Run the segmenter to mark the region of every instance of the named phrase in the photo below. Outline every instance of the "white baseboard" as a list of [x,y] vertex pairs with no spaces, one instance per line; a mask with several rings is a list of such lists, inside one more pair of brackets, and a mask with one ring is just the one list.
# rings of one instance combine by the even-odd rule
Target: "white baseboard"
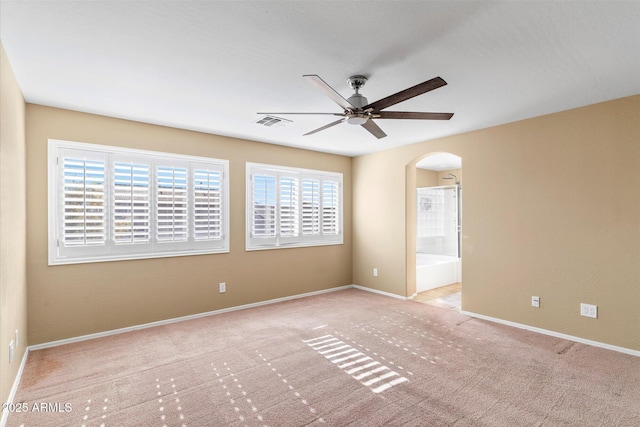
[[354,285],[347,285],[337,287],[279,298],[242,305],[190,315],[137,325],[118,329],[91,334],[65,339],[39,344],[33,345],[28,348],[31,350],[38,350],[87,340],[99,338],[122,333],[164,325],[194,319],[246,309],[307,297],[352,288]]
[[[23,372],[25,367],[29,352],[29,347],[27,347],[24,352],[22,360],[12,387],[8,396],[6,404],[13,403],[15,395],[17,391],[21,378]],[[7,411],[2,411],[2,414],[0,418],[0,427],[5,427],[8,418],[9,412]]]
[[349,287],[361,290],[378,294],[398,299],[404,300],[408,300],[409,298],[399,295],[391,293],[384,291],[374,289],[353,284]]
[[469,316],[505,325],[538,333],[568,340],[592,346],[606,349],[635,356],[640,358],[640,351],[618,346],[591,340],[566,334],[527,325],[492,317],[476,313],[461,310],[460,313]]
[[49,342],[33,345],[29,347],[31,351],[99,338],[117,334],[169,324],[204,317],[267,305],[331,292],[354,288],[361,290],[378,294],[385,296],[403,300],[409,299],[403,296],[358,285],[352,284],[332,288],[268,300],[201,313],[158,321],[112,330]]

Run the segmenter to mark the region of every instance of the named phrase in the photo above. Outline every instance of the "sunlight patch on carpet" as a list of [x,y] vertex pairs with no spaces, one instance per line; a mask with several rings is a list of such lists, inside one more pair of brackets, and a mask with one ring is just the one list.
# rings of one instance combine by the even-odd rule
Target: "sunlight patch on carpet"
[[409,381],[406,377],[402,376],[359,350],[332,335],[324,335],[319,337],[303,340],[307,345],[365,386],[370,388],[375,393],[380,393],[396,385]]
[[[317,416],[317,411],[314,407],[310,405],[307,399],[298,391],[289,382],[277,368],[273,367],[270,361],[261,353],[256,350],[256,352],[261,359],[270,367],[272,372],[284,383],[295,398],[296,402],[297,401],[309,409],[309,412],[315,416]],[[315,419],[320,423],[325,423],[324,419],[320,417]]]
[[[100,427],[105,427],[104,421],[106,418],[106,412],[108,408],[107,403],[109,398],[104,398],[102,402],[103,404],[101,408],[98,408],[101,414],[99,419],[102,420]],[[83,417],[83,424],[81,424],[81,427],[86,427],[86,423],[89,418],[89,413],[92,409],[92,405],[94,403],[91,398],[87,400],[87,405],[85,408],[85,414]],[[97,402],[95,406],[101,406]]]
[[[224,369],[219,371],[212,361],[211,365],[221,387],[226,396],[231,407],[240,422],[246,422],[247,420],[255,417],[259,422],[264,422],[264,418],[254,403],[252,399],[244,389],[242,384],[231,369],[226,362],[223,363]],[[237,394],[238,391],[241,397],[234,398]],[[265,423],[263,426],[268,427]]]
[[[180,403],[180,399],[177,396],[178,393],[176,388],[175,379],[170,377],[168,385],[165,381],[161,381],[159,377],[155,379],[156,385],[156,390],[158,405],[159,418],[162,423],[162,427],[168,427],[167,419],[168,417],[167,413],[175,411],[176,415],[180,423],[180,427],[187,427],[183,422],[185,417],[182,411],[182,407]],[[173,422],[170,425],[177,425],[173,419],[175,417],[171,417]]]

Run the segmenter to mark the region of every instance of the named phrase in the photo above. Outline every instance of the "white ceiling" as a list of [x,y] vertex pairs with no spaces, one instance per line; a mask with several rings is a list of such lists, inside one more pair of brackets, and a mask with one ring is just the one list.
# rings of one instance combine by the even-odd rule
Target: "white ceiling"
[[429,156],[419,161],[416,165],[418,168],[431,170],[436,171],[443,171],[456,169],[460,169],[462,166],[462,159],[458,156],[454,155],[450,153],[437,153]]
[[[197,2],[159,1],[0,1],[0,37],[27,102],[200,131],[353,156],[478,129],[640,93],[640,2],[636,1],[467,1],[219,1]],[[371,102],[439,75],[448,85],[391,107],[389,111],[455,112],[451,121],[380,120],[376,121],[389,136],[379,141],[359,126],[342,124],[310,136],[301,135],[336,119],[330,116],[285,116],[294,122],[288,126],[268,128],[255,123],[258,111],[341,112],[339,107],[301,78],[302,74],[318,74],[346,98],[352,93],[346,77],[362,73],[370,79],[361,92]]]

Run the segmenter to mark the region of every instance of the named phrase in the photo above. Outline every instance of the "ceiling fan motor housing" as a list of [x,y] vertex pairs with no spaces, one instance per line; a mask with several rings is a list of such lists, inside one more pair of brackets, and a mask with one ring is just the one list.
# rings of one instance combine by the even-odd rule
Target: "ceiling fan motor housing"
[[355,125],[361,125],[365,123],[369,118],[369,114],[362,112],[362,107],[369,104],[366,98],[358,93],[356,93],[347,99],[348,102],[356,108],[356,111],[348,114],[347,119],[347,123]]
[[368,104],[367,98],[362,95],[358,93],[351,95],[347,100],[350,104],[354,106],[358,111]]
[[347,118],[347,123],[355,125],[362,125],[369,119],[369,115],[361,111],[364,106],[368,105],[368,99],[360,94],[359,95],[359,90],[363,87],[367,80],[366,76],[359,75],[355,75],[348,78],[348,81],[351,88],[355,90],[355,93],[346,100],[357,110],[349,114]]

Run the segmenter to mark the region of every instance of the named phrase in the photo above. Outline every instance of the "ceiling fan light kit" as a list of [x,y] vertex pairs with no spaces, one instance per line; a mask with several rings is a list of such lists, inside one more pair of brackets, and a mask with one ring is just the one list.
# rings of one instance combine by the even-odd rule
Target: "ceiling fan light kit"
[[343,109],[343,113],[257,113],[261,114],[279,114],[284,115],[291,114],[328,115],[341,116],[342,118],[305,134],[304,136],[316,133],[344,122],[353,125],[360,125],[378,139],[388,136],[384,132],[372,119],[402,119],[425,120],[448,120],[452,117],[453,113],[382,111],[384,109],[401,102],[448,84],[439,76],[369,104],[367,98],[360,94],[359,90],[365,85],[367,78],[362,75],[353,75],[348,78],[348,84],[356,92],[347,99],[342,96],[317,75],[304,75],[303,77],[313,86],[331,99]]
[[367,121],[369,117],[365,114],[353,113],[355,114],[353,114],[347,118],[347,123],[354,125],[361,125],[363,124]]

